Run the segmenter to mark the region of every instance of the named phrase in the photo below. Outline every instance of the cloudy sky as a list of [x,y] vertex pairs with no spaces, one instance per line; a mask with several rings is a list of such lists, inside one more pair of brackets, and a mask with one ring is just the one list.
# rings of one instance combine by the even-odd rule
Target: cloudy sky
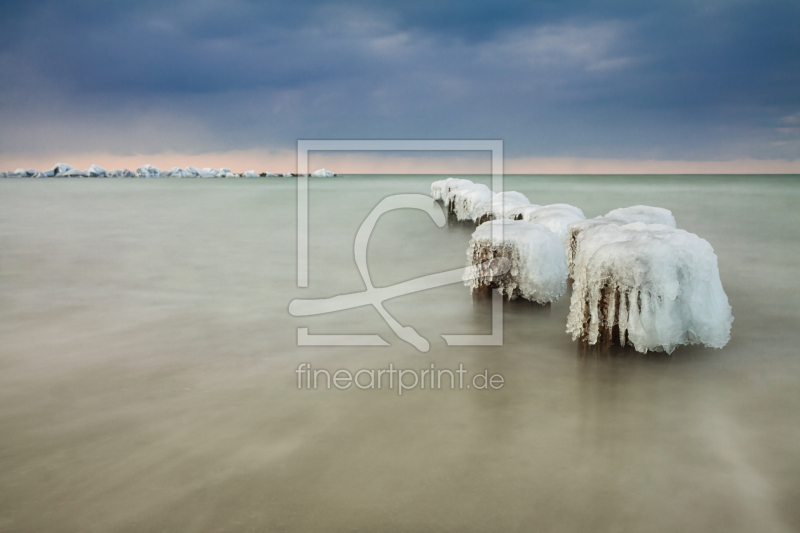
[[[800,1],[550,1],[546,2],[405,0],[401,2],[359,1],[107,1],[73,0],[24,2],[0,0],[0,125],[0,167],[54,164],[56,159],[79,165],[152,162],[164,165],[279,167],[291,164],[297,139],[503,139],[509,169],[522,171],[636,168],[652,163],[670,171],[734,168],[800,171]],[[385,171],[412,158],[394,158],[378,166]]]

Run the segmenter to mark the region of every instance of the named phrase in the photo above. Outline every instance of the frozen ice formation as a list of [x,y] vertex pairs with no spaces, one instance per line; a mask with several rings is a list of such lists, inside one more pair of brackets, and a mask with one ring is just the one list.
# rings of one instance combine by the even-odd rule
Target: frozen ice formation
[[93,164],[84,172],[87,177],[106,177],[107,173],[104,168],[97,165]]
[[38,171],[34,169],[17,168],[14,172],[9,172],[9,174],[13,174],[13,177],[32,177],[38,173]]
[[601,338],[608,340],[618,334],[620,345],[631,344],[638,352],[663,351],[670,353],[679,345],[698,344],[721,349],[729,340],[733,315],[720,280],[717,259],[710,244],[696,235],[661,224],[647,224],[640,222],[624,225],[599,221],[582,230],[572,270],[574,282],[567,331],[575,339],[581,338],[594,345]]
[[513,209],[531,205],[529,200],[524,194],[514,191],[506,191],[494,194],[491,198],[476,206],[472,217],[475,222],[479,224],[488,220],[503,218],[508,218],[508,212]]
[[676,229],[676,222],[671,212],[667,209],[656,207],[638,205],[629,207],[616,209],[611,211],[603,216],[606,218],[622,220],[626,223],[642,222],[646,224],[662,224]]
[[312,178],[313,177],[334,177],[335,174],[323,168],[321,168],[311,173]]
[[573,273],[574,258],[580,245],[582,232],[594,227],[602,225],[615,225],[620,226],[636,222],[642,222],[646,224],[662,224],[676,229],[676,222],[671,212],[663,208],[639,205],[630,207],[615,209],[603,216],[592,219],[575,221],[569,224],[566,235],[564,239],[567,250],[567,260],[571,275]]
[[172,167],[170,170],[162,173],[162,176],[166,177],[183,178],[188,177],[188,173],[186,169],[179,167]]
[[51,170],[54,176],[60,176],[64,174],[69,171],[77,170],[76,168],[68,164],[64,163],[57,163]]
[[292,174],[290,173],[285,173],[284,172],[283,177],[292,177]]
[[472,235],[467,251],[468,265],[477,266],[478,277],[471,277],[468,270],[463,282],[473,291],[482,286],[498,289],[511,300],[519,296],[543,304],[554,301],[561,297],[566,291],[568,274],[563,244],[555,234],[540,224],[506,219],[496,219],[480,225]]
[[[647,224],[660,224],[675,228],[677,227],[676,222],[671,212],[667,209],[656,207],[639,205],[630,207],[616,209],[611,211],[602,217],[597,217],[593,220],[602,220],[612,224],[623,225],[639,222]],[[576,226],[577,229],[582,226]],[[604,222],[596,222],[601,224]]]
[[444,201],[452,190],[462,185],[472,184],[473,182],[469,180],[449,177],[443,180],[434,181],[431,186],[431,195],[434,200],[439,200]]
[[161,177],[161,171],[157,168],[148,164],[146,164],[141,166],[136,169],[136,175],[139,177]]
[[474,220],[474,212],[477,206],[486,201],[492,198],[493,194],[487,186],[482,184],[468,183],[455,188],[446,196],[444,204],[448,211],[459,221]]
[[584,220],[585,216],[579,208],[566,204],[553,204],[544,206],[523,206],[510,210],[507,217],[541,224],[557,235],[563,242],[568,234],[568,227],[573,222]]
[[[258,173],[254,169],[241,174],[233,172],[230,168],[224,167],[217,169],[208,167],[200,169],[196,167],[173,167],[167,171],[162,171],[151,165],[147,164],[137,168],[136,171],[114,169],[106,171],[103,167],[94,164],[84,171],[65,163],[58,163],[49,170],[41,171],[34,169],[19,168],[15,170],[0,173],[0,177],[104,177],[117,178],[140,177],[201,178],[276,177],[279,175],[269,172]],[[323,175],[329,177],[337,175],[321,168],[315,175]],[[291,177],[292,173],[288,173],[283,176]]]

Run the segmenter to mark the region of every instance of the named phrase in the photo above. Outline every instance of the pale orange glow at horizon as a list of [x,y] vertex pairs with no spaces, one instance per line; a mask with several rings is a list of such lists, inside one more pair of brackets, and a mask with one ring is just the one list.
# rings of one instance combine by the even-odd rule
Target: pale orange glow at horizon
[[[239,173],[249,170],[278,173],[298,171],[295,151],[242,150],[199,154],[173,153],[122,155],[89,152],[68,154],[0,155],[0,172],[19,168],[45,170],[60,162],[68,163],[82,170],[95,163],[109,170],[127,168],[133,170],[144,164],[150,164],[166,171],[173,167],[227,167]],[[503,171],[507,174],[800,174],[800,160],[768,160],[740,159],[728,161],[634,160],[566,158],[505,158]],[[488,153],[484,155],[479,153],[460,157],[450,155],[439,157],[434,156],[418,157],[379,154],[318,152],[310,154],[309,167],[311,171],[322,168],[341,174],[487,174],[491,171]]]

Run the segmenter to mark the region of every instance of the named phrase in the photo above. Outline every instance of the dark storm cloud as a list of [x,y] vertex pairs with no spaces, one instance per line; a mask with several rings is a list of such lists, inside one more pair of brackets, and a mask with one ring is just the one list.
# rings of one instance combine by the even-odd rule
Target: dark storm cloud
[[[0,73],[5,81],[0,93],[0,116],[5,124],[29,129],[35,134],[2,136],[3,150],[24,150],[33,135],[40,148],[76,147],[83,138],[52,134],[52,126],[80,122],[88,128],[106,132],[83,139],[116,150],[126,142],[134,151],[157,140],[164,149],[184,149],[195,141],[197,150],[293,145],[298,137],[396,137],[503,138],[511,155],[664,158],[799,157],[800,134],[796,123],[800,105],[800,5],[796,2],[676,2],[660,6],[642,2],[463,2],[267,2],[239,1],[155,2],[102,2],[69,0],[57,2],[0,2]],[[119,127],[135,121],[137,128]]]

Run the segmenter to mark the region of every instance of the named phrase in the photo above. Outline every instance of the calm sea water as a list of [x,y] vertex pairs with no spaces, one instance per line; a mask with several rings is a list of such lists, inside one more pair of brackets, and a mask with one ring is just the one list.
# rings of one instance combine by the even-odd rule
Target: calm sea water
[[[683,347],[670,356],[583,355],[565,332],[569,296],[548,307],[505,305],[503,347],[447,347],[440,334],[490,333],[490,318],[486,306],[474,306],[465,287],[452,285],[387,301],[386,308],[401,324],[415,327],[432,345],[424,354],[397,338],[371,306],[303,319],[289,315],[289,301],[364,290],[351,250],[356,230],[372,208],[389,193],[426,192],[435,176],[348,176],[310,181],[310,287],[296,288],[295,181],[286,179],[238,180],[0,180],[0,531],[553,531],[774,532],[800,530],[800,234],[800,177],[726,176],[635,177],[506,176],[506,190],[523,191],[535,204],[570,202],[592,217],[622,206],[645,204],[670,208],[681,226],[712,243],[735,318],[730,345],[721,350]],[[368,251],[373,284],[382,286],[465,265],[469,228],[437,228],[423,212],[405,210],[387,214],[377,223]],[[506,382],[500,390],[340,390],[298,390],[295,370],[302,361],[320,369],[456,368],[502,374]],[[307,327],[312,334],[365,333],[382,335],[388,347],[297,347],[297,327]]]

